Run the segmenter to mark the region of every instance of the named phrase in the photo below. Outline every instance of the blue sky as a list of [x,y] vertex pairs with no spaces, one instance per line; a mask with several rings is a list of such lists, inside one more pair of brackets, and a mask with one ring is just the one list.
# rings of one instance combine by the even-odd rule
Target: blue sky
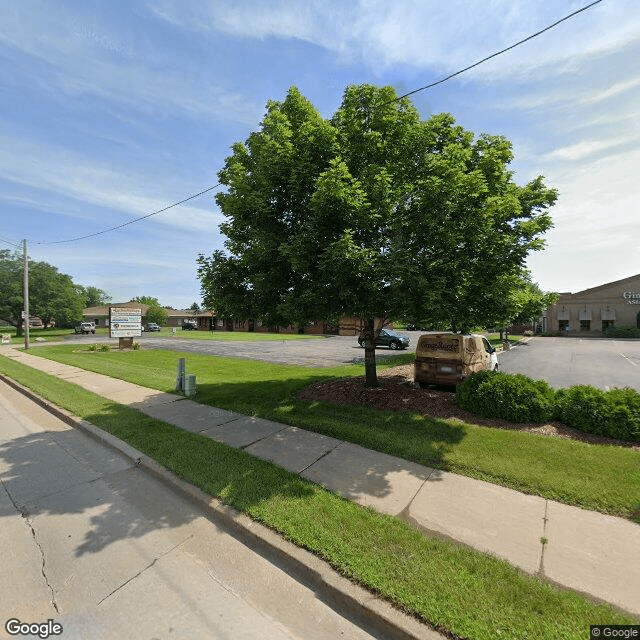
[[[432,82],[518,41],[588,3],[552,0],[351,0],[244,0],[70,1],[2,0],[0,14],[0,239],[17,242],[27,239],[31,258],[51,263],[82,285],[103,288],[118,302],[139,295],[157,296],[162,304],[181,308],[201,299],[195,259],[223,246],[218,226],[223,219],[211,192],[186,204],[117,231],[74,242],[51,243],[101,231],[155,211],[213,185],[232,144],[258,128],[268,99],[282,99],[293,84],[328,118],[333,114],[348,83],[392,84],[401,94]],[[547,248],[528,260],[533,277],[544,290],[575,291],[640,273],[640,8],[635,0],[606,0],[535,39],[437,87],[416,94],[412,99],[424,116],[449,111],[462,126],[477,133],[503,134],[513,142],[515,179],[521,185],[541,173],[561,194],[552,214],[555,226],[547,235]]]

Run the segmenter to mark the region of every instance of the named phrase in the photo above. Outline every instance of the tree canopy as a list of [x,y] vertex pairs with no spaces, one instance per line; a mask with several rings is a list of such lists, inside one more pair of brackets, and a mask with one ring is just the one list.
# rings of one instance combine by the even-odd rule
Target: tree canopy
[[146,318],[148,322],[153,322],[163,327],[167,322],[168,316],[167,310],[163,307],[155,305],[151,305],[148,309],[146,314]]
[[82,285],[77,285],[78,289],[84,300],[84,307],[94,307],[107,305],[112,299],[110,295],[104,291],[94,286],[83,287]]
[[215,198],[227,220],[219,228],[226,237],[225,250],[198,258],[204,305],[230,317],[259,319],[268,324],[304,323],[313,320],[335,321],[340,315],[359,316],[365,322],[367,383],[376,385],[374,345],[384,320],[391,316],[420,318],[461,330],[484,324],[493,314],[492,308],[509,288],[510,280],[521,273],[528,252],[543,248],[542,234],[553,225],[547,210],[556,200],[556,192],[546,187],[541,176],[519,187],[507,167],[512,159],[511,145],[504,137],[484,134],[477,136],[456,124],[451,114],[439,114],[423,120],[408,98],[398,99],[392,87],[348,86],[340,107],[331,119],[326,119],[293,87],[282,102],[270,101],[260,128],[243,143],[236,143],[218,177],[227,190]]
[[150,296],[137,296],[132,299],[132,301],[147,305],[151,307],[160,307],[162,306],[159,301],[158,298]]
[[[82,317],[85,298],[78,286],[74,284],[71,276],[59,272],[57,268],[45,262],[29,261],[29,307],[30,315],[40,317],[46,328],[53,320],[58,324],[66,324],[74,322]],[[19,252],[13,253],[7,250],[0,250],[0,318],[17,328],[20,334],[23,321],[21,316],[24,305],[23,279],[24,267],[23,255]]]

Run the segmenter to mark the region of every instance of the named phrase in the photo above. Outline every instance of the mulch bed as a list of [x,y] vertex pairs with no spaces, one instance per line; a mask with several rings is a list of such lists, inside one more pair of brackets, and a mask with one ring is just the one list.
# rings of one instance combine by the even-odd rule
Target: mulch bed
[[379,410],[408,411],[432,418],[457,420],[476,425],[521,431],[542,435],[577,440],[594,444],[606,444],[629,447],[640,452],[640,444],[626,442],[582,432],[555,421],[544,424],[518,424],[499,419],[484,419],[455,406],[455,392],[436,388],[422,389],[413,384],[413,364],[408,364],[378,372],[378,378],[381,386],[377,388],[366,388],[364,376],[319,382],[308,387],[299,393],[298,397],[303,400],[324,402],[333,404],[366,406]]

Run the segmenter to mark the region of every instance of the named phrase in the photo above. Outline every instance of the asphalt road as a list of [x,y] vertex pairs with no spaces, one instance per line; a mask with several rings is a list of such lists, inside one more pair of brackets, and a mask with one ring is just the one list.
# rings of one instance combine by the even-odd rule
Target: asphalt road
[[546,380],[553,388],[562,388],[581,384],[590,385],[603,389],[630,387],[640,391],[640,340],[630,340],[535,337],[499,355],[500,370],[509,373],[521,373],[533,378]]
[[12,618],[24,623],[53,623],[62,625],[61,639],[198,638],[246,640],[334,640],[338,638],[370,640],[374,637],[323,602],[318,593],[300,583],[282,569],[245,546],[197,506],[103,444],[63,423],[0,381],[0,638],[9,638],[4,624]]

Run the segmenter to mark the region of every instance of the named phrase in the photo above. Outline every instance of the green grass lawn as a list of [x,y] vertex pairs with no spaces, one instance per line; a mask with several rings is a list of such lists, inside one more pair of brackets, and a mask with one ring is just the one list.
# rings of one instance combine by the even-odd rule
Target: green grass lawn
[[[495,333],[493,334],[487,334],[487,339],[492,346],[497,347],[502,347],[504,340],[500,338],[500,333]],[[524,336],[520,335],[513,335],[509,334],[507,337],[508,342],[511,344],[515,344],[519,342]]]
[[[177,327],[174,334],[172,327],[163,327],[160,332],[143,332],[143,335],[153,337],[175,337],[179,339],[186,339],[232,341],[282,341],[316,339],[323,339],[322,336],[303,334],[290,334],[230,331],[184,331],[181,327]],[[53,341],[62,341],[67,336],[75,334],[74,329],[51,327],[46,329],[38,328],[30,328],[30,342],[35,342],[37,338],[41,338],[48,342]],[[24,336],[17,337],[15,328],[11,326],[1,326],[0,334],[10,334],[12,344],[24,344]],[[107,338],[109,334],[108,328],[98,327],[95,335]]]
[[[0,357],[0,370],[59,406],[111,433],[147,454],[174,473],[280,533],[288,539],[322,557],[341,573],[431,625],[464,638],[518,640],[582,640],[592,624],[633,624],[635,619],[603,604],[596,604],[575,593],[560,589],[524,574],[503,561],[451,542],[425,536],[401,520],[352,503],[286,470],[200,435],[188,432],[151,418],[135,410],[106,400],[68,382],[27,367],[5,357]],[[103,364],[109,364],[111,354],[100,354]]]
[[[565,503],[633,519],[640,501],[640,454],[630,448],[598,445],[495,428],[482,427],[453,420],[430,419],[410,412],[377,411],[366,407],[342,406],[297,400],[297,392],[315,381],[363,374],[363,365],[347,365],[324,369],[318,369],[170,351],[90,352],[80,349],[79,344],[36,348],[31,353],[163,391],[174,391],[177,357],[186,357],[187,374],[196,374],[199,386],[195,401],[245,414],[258,416],[320,433],[432,467],[458,473]],[[378,367],[413,361],[413,354],[399,354]]]
[[[30,342],[35,342],[37,338],[41,338],[48,342],[53,341],[62,341],[67,336],[74,333],[74,329],[65,328],[51,327],[45,329],[32,327],[29,331]],[[12,344],[24,344],[24,334],[18,338],[16,335],[16,329],[12,326],[2,326],[0,329],[0,334],[10,334]]]

